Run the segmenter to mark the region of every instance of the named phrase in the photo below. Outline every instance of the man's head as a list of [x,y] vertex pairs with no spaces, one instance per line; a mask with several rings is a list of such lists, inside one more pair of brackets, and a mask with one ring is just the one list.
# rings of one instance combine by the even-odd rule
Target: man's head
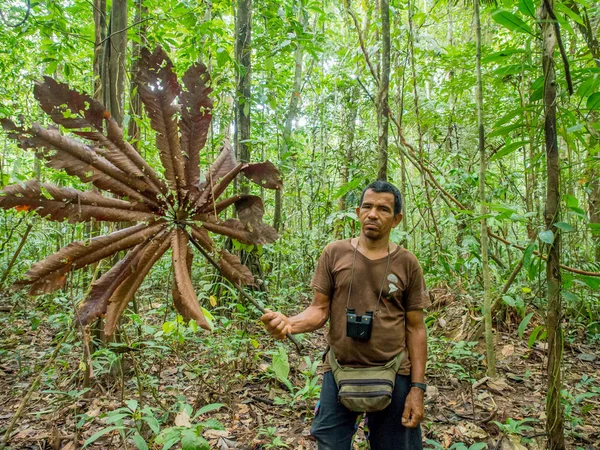
[[389,239],[389,235],[392,229],[398,225],[402,219],[402,215],[401,210],[402,206],[400,193],[396,187],[389,183],[381,181],[376,181],[365,188],[361,196],[360,206],[356,210],[357,215],[361,224],[362,234],[367,238],[372,240]]
[[377,181],[370,183],[362,192],[359,204],[359,207],[362,203],[367,190],[371,190],[376,193],[380,193],[385,192],[393,194],[394,198],[394,216],[402,212],[402,197],[400,192],[395,186],[388,182],[384,181],[377,180]]

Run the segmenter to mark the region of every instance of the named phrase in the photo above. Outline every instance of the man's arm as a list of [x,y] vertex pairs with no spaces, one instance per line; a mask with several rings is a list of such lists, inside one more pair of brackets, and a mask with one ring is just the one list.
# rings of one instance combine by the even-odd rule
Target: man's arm
[[[416,382],[423,383],[427,358],[427,337],[423,311],[421,310],[415,310],[406,312],[405,324],[406,322],[406,339],[409,357],[411,364],[411,381]],[[404,426],[412,428],[417,426],[423,419],[424,415],[424,393],[420,388],[412,387],[407,397],[403,414],[402,419]]]
[[268,332],[274,337],[281,340],[285,339],[287,333],[294,334],[309,332],[314,331],[322,327],[326,322],[329,317],[330,303],[330,297],[316,290],[311,305],[298,315],[288,317],[281,313],[268,310],[261,318]]

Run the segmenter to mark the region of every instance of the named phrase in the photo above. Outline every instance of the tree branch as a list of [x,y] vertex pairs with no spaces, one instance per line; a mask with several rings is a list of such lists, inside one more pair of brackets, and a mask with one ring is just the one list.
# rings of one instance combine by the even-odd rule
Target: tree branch
[[568,89],[569,95],[573,95],[573,85],[570,72],[570,68],[565,49],[562,40],[560,32],[560,27],[556,16],[548,0],[543,0],[544,4],[549,16],[553,20],[553,24],[555,31],[560,52],[564,67],[566,80]]
[[373,77],[377,84],[379,85],[380,81],[372,64],[365,46],[364,40],[356,17],[348,5],[347,11],[352,18],[358,34],[360,46],[368,66]]
[[13,24],[13,25],[9,24],[1,10],[0,11],[0,17],[3,23],[8,27],[12,28],[16,28],[22,25],[28,20],[31,10],[31,4],[30,0],[26,0],[26,4],[27,8],[24,18],[19,22],[17,24]]

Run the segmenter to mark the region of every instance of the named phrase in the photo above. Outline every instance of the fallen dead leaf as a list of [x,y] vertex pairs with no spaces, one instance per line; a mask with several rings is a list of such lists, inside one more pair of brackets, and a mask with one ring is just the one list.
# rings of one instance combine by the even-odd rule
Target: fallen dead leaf
[[473,439],[484,439],[488,437],[487,433],[483,429],[471,422],[460,423],[457,427],[458,431],[464,436]]
[[181,426],[189,428],[192,426],[190,420],[190,416],[185,410],[180,412],[176,415],[174,422],[176,426]]
[[510,344],[508,345],[506,345],[503,347],[501,352],[504,357],[507,358],[513,355],[515,350],[515,349],[514,345]]

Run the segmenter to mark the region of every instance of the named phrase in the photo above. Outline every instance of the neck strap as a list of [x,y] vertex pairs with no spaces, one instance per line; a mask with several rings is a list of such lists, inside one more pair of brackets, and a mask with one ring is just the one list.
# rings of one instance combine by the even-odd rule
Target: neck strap
[[[349,305],[351,295],[355,265],[356,256],[360,240],[360,236],[359,235],[356,245],[354,249],[351,270],[351,278],[348,291],[348,294],[346,308],[347,310]],[[379,293],[375,311],[376,312],[378,311],[378,307],[381,299],[384,286],[388,274],[390,259],[390,246],[388,241],[387,252],[387,256],[386,267],[383,279],[382,280]]]

